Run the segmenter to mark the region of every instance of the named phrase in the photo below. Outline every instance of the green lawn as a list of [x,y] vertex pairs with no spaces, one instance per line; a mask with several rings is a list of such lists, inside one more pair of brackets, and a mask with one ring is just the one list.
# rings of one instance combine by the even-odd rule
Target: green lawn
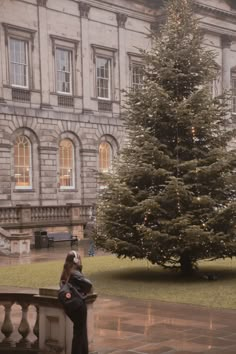
[[[93,281],[96,292],[101,295],[106,295],[125,296],[131,298],[135,298],[150,299],[173,302],[195,304],[203,305],[208,307],[231,308],[236,309],[236,259],[230,260],[220,260],[212,262],[200,262],[200,272],[213,272],[217,274],[219,280],[213,281],[204,280],[203,278],[183,279],[179,273],[175,273],[168,271],[156,266],[151,266],[145,261],[140,261],[120,260],[113,256],[103,256],[99,257],[83,258],[84,270],[85,275]],[[57,286],[63,265],[63,261],[51,261],[53,262],[27,264],[12,266],[4,266],[0,267],[0,285],[14,286],[35,288],[53,286]]]

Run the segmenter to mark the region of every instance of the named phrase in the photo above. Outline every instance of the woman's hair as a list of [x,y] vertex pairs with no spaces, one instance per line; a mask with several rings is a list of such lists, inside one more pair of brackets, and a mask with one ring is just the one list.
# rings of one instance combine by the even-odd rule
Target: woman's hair
[[[60,282],[64,282],[68,280],[72,271],[77,270],[82,271],[82,266],[80,257],[79,257],[75,251],[71,251],[67,254],[63,268],[63,270],[60,278]],[[79,262],[75,263],[73,259],[78,258]]]

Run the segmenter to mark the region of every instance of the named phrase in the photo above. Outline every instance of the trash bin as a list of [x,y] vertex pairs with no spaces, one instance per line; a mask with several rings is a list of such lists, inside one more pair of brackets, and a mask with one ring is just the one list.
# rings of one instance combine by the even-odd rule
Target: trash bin
[[47,231],[41,231],[41,248],[48,248],[48,236]]
[[48,238],[47,231],[35,231],[34,235],[35,237],[35,249],[47,248],[48,246]]

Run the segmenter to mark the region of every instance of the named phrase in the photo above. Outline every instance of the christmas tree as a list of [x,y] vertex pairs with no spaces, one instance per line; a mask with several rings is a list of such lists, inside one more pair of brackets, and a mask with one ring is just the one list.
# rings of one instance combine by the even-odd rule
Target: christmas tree
[[125,119],[129,140],[113,167],[113,172],[105,176],[106,184],[98,204],[96,244],[120,257],[128,257],[132,259],[147,259],[152,263],[168,268],[179,269],[186,274],[192,274],[198,260],[231,257],[236,255],[235,225],[236,221],[235,184],[236,152],[226,148],[234,132],[227,130],[229,98],[227,94],[213,98],[209,88],[211,83],[218,73],[214,52],[206,48],[198,20],[194,15],[192,2],[188,0],[170,0],[165,7],[166,19],[158,34],[152,34],[152,50],[143,53],[145,63],[143,88],[127,93],[127,103]]

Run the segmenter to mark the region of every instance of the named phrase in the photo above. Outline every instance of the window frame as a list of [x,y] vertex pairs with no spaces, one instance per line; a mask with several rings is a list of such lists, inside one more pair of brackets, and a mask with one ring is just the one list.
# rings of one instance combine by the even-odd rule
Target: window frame
[[133,70],[136,66],[136,68],[140,68],[142,70],[144,69],[144,65],[142,63],[138,62],[132,60],[130,64],[130,83],[131,89],[135,91],[137,89],[141,89],[143,86],[143,75],[142,78],[142,83],[134,83],[133,78],[134,72],[133,74]]
[[[111,91],[112,93],[112,69],[111,71],[112,63],[112,58],[104,56],[98,55],[97,55],[95,59],[95,63],[96,79],[96,95],[97,99],[101,100],[110,101],[112,100]],[[97,60],[98,60],[101,59],[107,60],[108,64],[109,64],[108,69],[108,97],[103,97],[98,95],[99,88],[98,85],[98,80],[100,79],[104,80],[107,78],[98,78],[97,71],[98,67],[97,66]]]
[[[31,90],[34,86],[33,57],[34,43],[36,31],[28,28],[21,27],[7,23],[3,23],[4,32],[5,36],[6,56],[7,74],[6,78],[10,87],[25,90]],[[11,84],[11,67],[10,62],[11,64],[10,51],[10,39],[20,40],[25,42],[27,47],[27,62],[28,66],[27,71],[27,86],[18,85],[14,84]]]
[[[72,96],[73,94],[73,51],[70,49],[64,47],[58,46],[56,46],[55,51],[55,76],[56,88],[56,92],[61,95],[67,95]],[[70,73],[69,78],[70,76],[70,82],[69,84],[70,90],[69,92],[63,91],[58,90],[58,80],[57,75],[59,71],[57,68],[57,51],[59,51],[60,50],[66,52],[69,54]],[[61,71],[59,72],[64,72],[66,75],[66,71]]]
[[[59,185],[60,191],[65,190],[74,190],[75,188],[75,168],[76,170],[75,161],[75,148],[74,144],[72,140],[66,137],[62,139],[61,139],[59,143]],[[64,167],[63,169],[61,166],[61,144],[63,141],[67,141],[71,143],[72,149],[72,176],[71,181],[72,179],[72,184],[69,186],[61,185],[61,170],[66,168]]]
[[[33,168],[32,149],[32,144],[28,137],[22,134],[23,135],[18,135],[15,139],[13,146],[13,151],[14,151],[13,155],[13,159],[14,167],[13,165],[14,171],[14,190],[32,190],[33,188]],[[29,168],[29,185],[27,186],[17,186],[16,183],[16,167],[15,160],[16,158],[15,153],[15,149],[16,141],[21,138],[26,138],[24,139],[28,142],[29,148],[29,165],[28,167],[24,165],[25,166],[18,166],[17,164],[18,169],[19,167],[24,168]],[[19,160],[19,157],[18,158]]]
[[132,68],[136,66],[140,66],[140,67],[144,68],[145,66],[143,59],[143,56],[139,54],[141,53],[128,52],[127,54],[128,56],[129,74],[129,82],[127,86],[130,87],[131,90],[135,90],[135,88],[133,86],[133,80],[132,73],[133,75]]
[[[27,40],[19,38],[17,38],[13,36],[9,36],[9,65],[10,83],[11,87],[13,87],[25,89],[29,89],[29,43]],[[14,62],[14,63],[11,60],[11,40],[22,42],[24,43],[24,47],[25,53],[24,53],[26,60],[26,64]],[[13,64],[18,65],[25,65],[26,67],[26,85],[21,85],[13,83],[12,82],[12,72],[11,68],[12,66],[12,62]]]
[[[115,71],[117,59],[117,55],[118,49],[116,48],[112,48],[98,45],[94,44],[91,44],[94,68],[94,91],[93,89],[95,99],[99,101],[111,102],[114,100],[115,94]],[[101,58],[105,59],[110,60],[110,79],[109,88],[110,92],[108,98],[104,97],[100,97],[98,96],[97,83],[97,71],[96,60],[97,58]]]
[[[50,35],[51,42],[52,56],[52,76],[52,84],[51,89],[53,93],[58,95],[59,96],[70,96],[74,97],[76,94],[78,90],[78,82],[76,74],[77,73],[78,59],[78,55],[79,43],[81,43],[77,40],[59,36],[55,35]],[[67,93],[68,92],[58,91],[57,88],[57,74],[56,51],[57,49],[64,50],[70,52],[71,60],[70,59],[71,65],[71,82],[70,87],[71,85],[71,91]]]
[[[99,164],[99,172],[102,173],[108,173],[112,168],[113,154],[113,150],[112,146],[108,141],[104,140],[105,141],[101,141],[99,145],[98,153],[99,161],[98,160]],[[100,158],[101,154],[100,156],[100,148],[102,144],[106,144],[109,148],[109,167],[106,169],[101,169],[100,166],[101,159]]]

